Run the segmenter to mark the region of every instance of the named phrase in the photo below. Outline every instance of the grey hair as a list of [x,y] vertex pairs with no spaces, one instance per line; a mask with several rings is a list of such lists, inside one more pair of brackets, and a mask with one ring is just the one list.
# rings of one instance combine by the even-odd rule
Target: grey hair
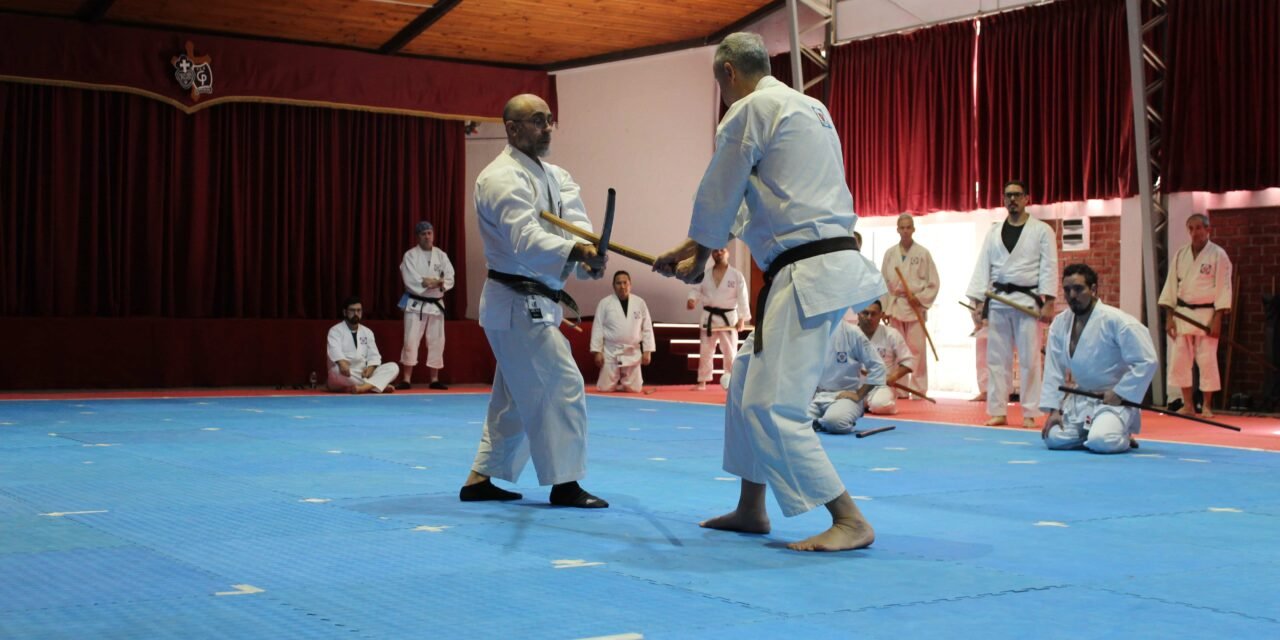
[[1186,224],[1189,225],[1194,220],[1199,219],[1205,228],[1210,228],[1210,223],[1209,219],[1207,215],[1202,213],[1195,213],[1187,218]]
[[762,37],[757,34],[746,32],[738,32],[729,35],[719,44],[715,53],[714,64],[717,75],[721,73],[725,62],[730,62],[738,72],[748,76],[763,75],[771,75],[771,70],[769,54]]

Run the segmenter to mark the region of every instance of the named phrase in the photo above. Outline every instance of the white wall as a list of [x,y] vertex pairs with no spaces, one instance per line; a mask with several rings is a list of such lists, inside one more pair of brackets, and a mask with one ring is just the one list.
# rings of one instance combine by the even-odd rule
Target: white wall
[[[711,73],[713,46],[650,57],[559,72],[556,76],[560,126],[554,133],[549,161],[565,168],[581,187],[588,214],[597,228],[602,224],[607,188],[615,188],[618,193],[613,241],[656,255],[681,242],[687,235],[693,195],[712,154],[719,98]],[[645,299],[657,321],[694,321],[693,313],[684,309],[688,288],[673,280],[654,275],[646,265],[612,254],[608,270],[625,269],[633,275],[633,292]],[[474,204],[468,201],[468,317],[475,318],[485,271],[483,253],[475,223]],[[467,144],[467,178],[469,185],[505,143],[500,125],[485,125]],[[566,290],[578,300],[584,315],[592,313],[598,300],[612,293],[608,276],[600,281],[571,281]],[[735,265],[747,267],[746,251],[736,250]]]

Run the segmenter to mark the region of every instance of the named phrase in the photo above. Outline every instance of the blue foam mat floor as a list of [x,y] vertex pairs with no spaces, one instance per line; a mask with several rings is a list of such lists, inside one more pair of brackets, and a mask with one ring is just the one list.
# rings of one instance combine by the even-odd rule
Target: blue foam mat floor
[[552,509],[529,468],[517,488],[527,496],[516,504],[462,503],[455,498],[478,442],[487,395],[429,395],[0,402],[0,638],[587,638],[605,636],[660,638],[925,638],[959,634],[987,638],[1280,638],[1280,453],[1148,442],[1135,454],[1111,456],[1045,451],[1035,433],[866,418],[862,427],[895,424],[897,430],[867,439],[824,435],[824,447],[878,533],[872,549],[840,554],[800,554],[782,545],[826,528],[824,509],[786,520],[771,501],[773,533],[757,536],[703,530],[696,521],[732,508],[739,484],[720,469],[723,407],[615,397],[590,397],[589,489],[612,502],[608,510]]

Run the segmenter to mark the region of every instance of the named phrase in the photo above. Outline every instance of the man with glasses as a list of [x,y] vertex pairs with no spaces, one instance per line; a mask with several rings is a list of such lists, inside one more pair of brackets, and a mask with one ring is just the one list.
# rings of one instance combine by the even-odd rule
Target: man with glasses
[[[889,291],[884,300],[884,313],[893,328],[904,337],[914,359],[915,366],[910,373],[908,386],[923,393],[928,393],[926,330],[924,324],[929,309],[935,301],[940,285],[938,273],[930,252],[912,239],[915,231],[913,216],[905,212],[897,218],[897,230],[901,241],[887,250],[882,261],[881,271],[886,280]],[[898,397],[907,398],[906,392],[899,392]]]
[[1192,393],[1192,362],[1199,366],[1203,416],[1212,417],[1211,403],[1215,392],[1221,389],[1217,351],[1223,315],[1230,311],[1232,292],[1232,263],[1223,248],[1210,241],[1209,219],[1203,214],[1194,214],[1187,219],[1187,228],[1192,242],[1177,251],[1170,262],[1167,278],[1158,301],[1159,305],[1195,319],[1211,329],[1208,333],[1167,312],[1165,321],[1170,353],[1167,377],[1169,386],[1181,390],[1183,406],[1178,411],[1185,414],[1194,413]]
[[799,551],[835,551],[868,547],[874,540],[874,531],[851,498],[826,455],[805,411],[820,381],[832,339],[848,308],[860,309],[886,293],[885,282],[872,264],[856,251],[851,232],[856,219],[845,177],[840,141],[825,106],[771,77],[768,52],[758,34],[736,33],[725,38],[715,52],[713,74],[728,110],[717,129],[716,150],[697,191],[687,240],[657,258],[654,270],[692,284],[701,280],[708,255],[738,236],[744,241],[766,277],[756,302],[756,327],[733,363],[726,410],[724,470],[742,478],[737,510],[701,523],[705,527],[760,535],[771,531],[764,494],[769,485],[786,517],[796,516],[822,504],[833,517],[830,529],[787,546]]
[[[1042,438],[1049,449],[1074,449],[1082,447],[1096,453],[1121,453],[1135,446],[1132,436],[1140,431],[1141,410],[1122,405],[1122,401],[1141,403],[1158,368],[1155,349],[1147,327],[1128,314],[1097,299],[1098,275],[1086,264],[1071,264],[1063,270],[1062,289],[1071,312],[1058,315],[1050,325],[1040,409],[1049,413],[1042,430]],[[1066,383],[1068,372],[1080,390],[1102,395],[1102,399],[1064,393],[1058,388]]]
[[[1024,428],[1035,428],[1035,421],[1040,415],[1039,405],[1041,384],[1041,330],[1039,322],[1052,318],[1057,282],[1057,238],[1053,228],[1028,214],[1029,193],[1023,181],[1011,180],[1004,185],[1004,202],[1009,214],[1003,224],[994,225],[986,237],[966,293],[975,306],[986,304],[987,326],[987,359],[989,370],[987,405],[988,426],[1007,424],[1007,407],[1011,387],[1013,353],[1016,348],[1020,369],[1020,395]],[[986,296],[986,292],[994,292],[1023,308],[1039,314],[1035,317]]]
[[357,394],[372,392],[376,393],[393,392],[395,388],[391,384],[400,371],[396,363],[383,363],[372,331],[361,323],[363,308],[359,297],[352,296],[343,301],[343,320],[329,330],[326,341],[326,355],[328,363],[327,386],[329,391]]
[[553,505],[583,508],[605,508],[608,503],[581,488],[577,481],[585,476],[586,414],[584,380],[572,356],[569,342],[559,329],[563,316],[561,301],[577,312],[576,302],[562,290],[570,275],[598,280],[604,273],[607,258],[592,245],[571,239],[568,234],[539,217],[546,210],[583,229],[591,229],[577,185],[564,169],[541,160],[549,151],[554,120],[546,101],[527,93],[510,99],[502,113],[509,145],[478,176],[474,192],[478,223],[489,271],[480,300],[480,322],[498,364],[481,440],[471,471],[459,493],[461,501],[516,500],[523,496],[492,484],[492,476],[515,483],[531,457],[540,485],[552,485],[550,501]]

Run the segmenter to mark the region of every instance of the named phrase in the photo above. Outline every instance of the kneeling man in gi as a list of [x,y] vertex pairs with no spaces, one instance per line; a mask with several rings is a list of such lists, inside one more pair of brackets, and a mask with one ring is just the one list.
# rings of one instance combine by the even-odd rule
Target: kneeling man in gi
[[614,273],[613,282],[614,295],[605,297],[597,306],[593,323],[590,347],[596,364],[601,369],[596,388],[601,391],[618,391],[641,392],[643,383],[640,367],[650,363],[655,344],[652,322],[646,303],[641,297],[631,294],[631,279],[628,272],[620,270]]
[[857,324],[880,358],[887,373],[883,385],[877,386],[869,393],[867,400],[867,411],[874,414],[891,415],[897,413],[897,393],[890,385],[912,373],[915,366],[915,358],[902,334],[895,327],[883,324],[882,302],[876,300],[857,314]]
[[[1064,268],[1062,286],[1071,313],[1059,313],[1050,326],[1040,407],[1048,415],[1041,436],[1049,449],[1074,449],[1082,447],[1096,453],[1121,453],[1133,447],[1132,436],[1140,431],[1140,409],[1121,405],[1122,400],[1141,403],[1157,368],[1157,357],[1148,329],[1132,316],[1097,299],[1098,275],[1086,264],[1073,264]],[[1101,400],[1059,391],[1070,374],[1077,388],[1104,396]]]
[[824,370],[817,390],[808,409],[815,430],[838,434],[847,434],[853,432],[856,421],[863,416],[866,409],[866,400],[872,389],[885,384],[886,372],[884,364],[876,350],[861,329],[849,322],[840,321],[833,335]]
[[329,330],[327,338],[327,349],[328,371],[327,386],[330,391],[356,393],[394,391],[394,387],[387,387],[400,372],[397,363],[383,363],[372,330],[360,323],[362,316],[362,305],[358,297],[353,296],[344,301],[343,312],[344,319]]

